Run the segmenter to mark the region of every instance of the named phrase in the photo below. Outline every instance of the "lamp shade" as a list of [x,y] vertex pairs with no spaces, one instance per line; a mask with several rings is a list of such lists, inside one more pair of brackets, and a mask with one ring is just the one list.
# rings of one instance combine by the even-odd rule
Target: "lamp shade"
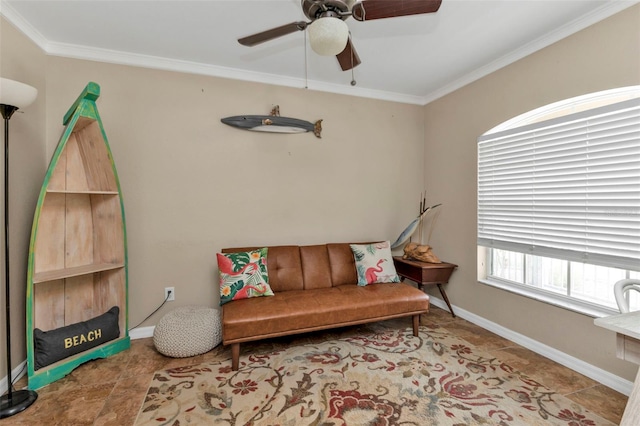
[[0,104],[12,106],[21,109],[28,107],[36,98],[38,92],[36,88],[23,83],[5,78],[0,78]]
[[346,46],[349,35],[349,30],[347,25],[342,19],[334,17],[323,17],[314,21],[308,28],[309,39],[311,47],[317,54],[325,56],[331,56],[336,55],[342,52]]

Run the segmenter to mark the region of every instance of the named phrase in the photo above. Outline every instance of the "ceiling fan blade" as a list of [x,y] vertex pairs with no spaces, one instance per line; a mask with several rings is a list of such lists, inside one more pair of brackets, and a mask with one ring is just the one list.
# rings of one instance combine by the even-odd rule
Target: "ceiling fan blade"
[[337,59],[343,71],[346,71],[356,67],[361,63],[360,59],[353,45],[350,36],[343,51],[336,56]]
[[352,16],[359,21],[363,21],[418,14],[423,14],[436,12],[440,7],[442,0],[364,0],[352,6]]
[[302,21],[294,22],[274,28],[258,33],[238,39],[238,42],[243,45],[251,47],[264,42],[289,34],[297,31],[301,31],[305,30],[309,23]]

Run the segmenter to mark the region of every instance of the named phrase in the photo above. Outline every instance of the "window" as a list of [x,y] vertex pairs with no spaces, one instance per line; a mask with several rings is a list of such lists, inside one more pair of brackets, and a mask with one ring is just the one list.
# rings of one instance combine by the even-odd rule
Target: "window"
[[[584,96],[547,106],[510,120],[481,136],[478,141],[478,245],[487,266],[482,281],[595,316],[618,310],[612,291],[616,281],[626,278],[640,278],[640,156],[640,86]],[[633,308],[640,309],[638,298],[630,300]]]

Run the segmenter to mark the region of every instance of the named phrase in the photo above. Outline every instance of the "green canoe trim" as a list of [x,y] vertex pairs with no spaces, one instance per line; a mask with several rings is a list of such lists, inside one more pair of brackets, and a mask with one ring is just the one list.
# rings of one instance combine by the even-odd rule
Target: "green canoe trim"
[[65,115],[62,123],[66,126],[70,118],[75,112],[80,105],[83,100],[87,100],[93,103],[99,98],[100,94],[100,87],[97,83],[93,82],[89,82],[83,91],[72,105]]

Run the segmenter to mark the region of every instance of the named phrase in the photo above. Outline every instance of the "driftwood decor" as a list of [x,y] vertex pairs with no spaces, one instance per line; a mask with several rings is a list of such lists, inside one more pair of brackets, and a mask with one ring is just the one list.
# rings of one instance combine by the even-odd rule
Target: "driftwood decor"
[[[427,214],[441,205],[440,203],[429,207],[426,206],[426,199],[423,193],[421,196],[419,210],[419,214],[415,220],[410,224],[392,246],[392,248],[398,247],[406,241],[410,239],[413,233],[417,230],[419,237],[419,243],[411,242],[405,245],[403,259],[411,259],[429,263],[442,263],[438,257],[433,252],[431,246],[422,244],[423,230],[423,222]],[[427,242],[429,241],[433,226],[433,220],[429,227]]]
[[433,253],[431,246],[427,245],[420,245],[414,242],[409,242],[404,248],[404,252],[403,259],[412,259],[421,261],[429,263],[442,263],[440,259]]

